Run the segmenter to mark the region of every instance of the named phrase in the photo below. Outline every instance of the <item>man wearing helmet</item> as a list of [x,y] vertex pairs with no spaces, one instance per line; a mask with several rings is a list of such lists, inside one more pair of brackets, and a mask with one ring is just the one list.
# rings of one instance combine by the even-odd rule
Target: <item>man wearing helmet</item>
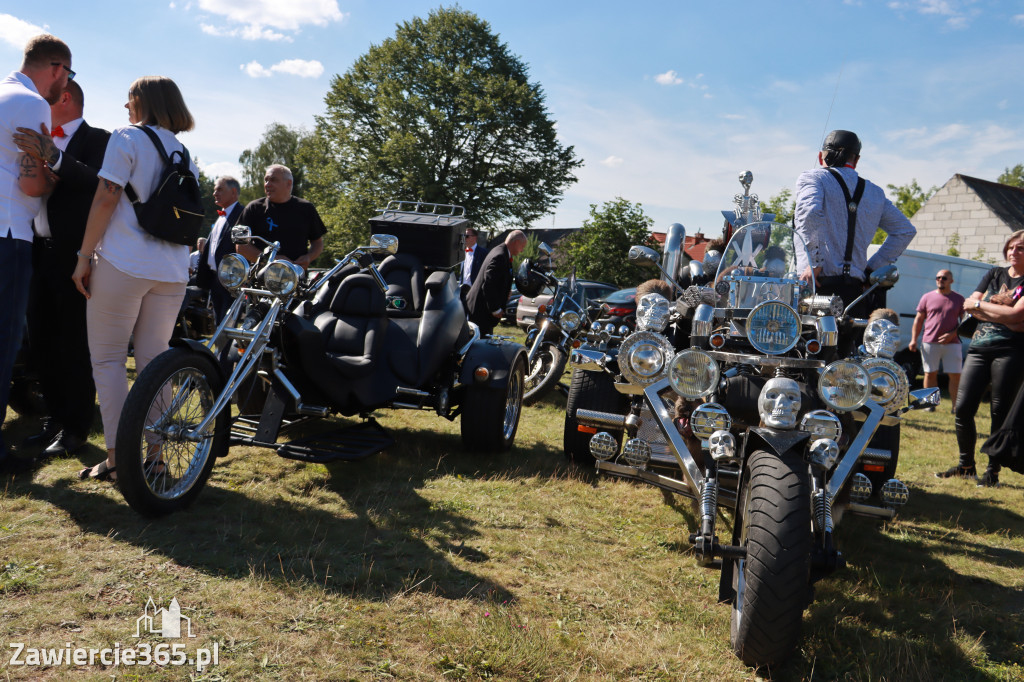
[[523,251],[528,239],[521,230],[513,230],[506,238],[503,244],[491,249],[485,257],[478,274],[474,279],[466,299],[469,320],[480,326],[481,335],[490,335],[503,314],[504,305],[507,301],[513,280],[512,267],[512,259]]
[[[803,172],[796,182],[794,229],[806,243],[810,263],[803,262],[803,255],[798,248],[798,271],[803,279],[809,279],[813,270],[818,293],[840,295],[847,305],[862,293],[867,276],[872,271],[894,262],[907,247],[916,233],[915,227],[887,198],[880,187],[859,177],[856,167],[860,157],[861,142],[855,133],[843,130],[834,130],[828,134],[817,157],[821,167]],[[888,235],[879,250],[868,260],[867,249],[879,227]],[[869,301],[863,301],[852,313],[859,317],[866,317],[873,307]]]

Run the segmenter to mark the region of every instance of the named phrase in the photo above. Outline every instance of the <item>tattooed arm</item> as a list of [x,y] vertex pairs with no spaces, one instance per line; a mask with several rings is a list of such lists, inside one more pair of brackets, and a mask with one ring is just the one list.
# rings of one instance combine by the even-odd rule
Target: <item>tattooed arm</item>
[[89,299],[90,294],[88,289],[92,266],[92,256],[107,230],[111,218],[123,191],[122,186],[105,178],[100,178],[89,213],[81,247],[78,257],[78,263],[72,277],[78,290]]
[[32,197],[40,197],[52,191],[56,181],[56,176],[38,159],[26,153],[21,153],[18,157],[18,186],[21,192]]
[[60,152],[55,145],[45,124],[40,124],[41,132],[37,132],[25,127],[19,127],[13,137],[15,143],[21,151],[45,163],[51,167],[57,164],[60,158]]

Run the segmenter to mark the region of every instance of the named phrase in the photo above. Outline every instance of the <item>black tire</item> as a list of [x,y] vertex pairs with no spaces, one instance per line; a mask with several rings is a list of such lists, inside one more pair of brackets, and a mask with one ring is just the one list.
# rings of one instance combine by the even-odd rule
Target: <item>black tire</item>
[[[118,486],[129,505],[144,516],[160,516],[186,507],[195,499],[207,481],[216,458],[226,452],[228,443],[229,406],[222,410],[212,425],[213,435],[197,443],[186,440],[179,435],[182,427],[196,426],[206,417],[222,387],[222,381],[212,359],[183,348],[173,348],[157,356],[138,377],[129,393],[119,421],[115,454]],[[154,462],[153,450],[157,448],[160,454],[158,462]]]
[[536,402],[554,387],[560,380],[564,373],[568,355],[559,347],[552,343],[542,343],[525,377],[525,391],[523,401],[523,405],[530,405]]
[[739,512],[740,532],[736,542],[747,549],[746,559],[737,560],[733,573],[734,602],[732,607],[731,642],[736,655],[748,666],[757,667],[780,663],[788,658],[798,644],[803,613],[810,599],[810,559],[812,540],[809,493],[810,487],[807,466],[799,452],[781,458],[767,451],[756,451],[748,458],[743,474]]
[[461,432],[464,447],[469,451],[489,453],[497,453],[509,450],[513,444],[521,415],[525,376],[525,355],[520,355],[513,361],[504,391],[482,386],[467,385],[462,403]]
[[[575,414],[579,408],[617,414],[626,414],[629,409],[629,397],[616,391],[613,377],[606,372],[594,372],[574,369],[571,376],[564,426],[563,445],[565,456],[576,464],[592,466],[595,460],[590,453],[589,444],[594,431],[590,429],[581,431]],[[621,445],[623,430],[599,429],[609,432]]]

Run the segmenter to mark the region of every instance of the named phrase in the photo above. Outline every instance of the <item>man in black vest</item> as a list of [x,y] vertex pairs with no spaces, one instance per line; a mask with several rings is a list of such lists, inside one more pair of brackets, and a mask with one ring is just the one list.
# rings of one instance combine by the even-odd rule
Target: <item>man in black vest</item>
[[33,266],[27,313],[31,366],[39,377],[49,416],[44,422],[42,431],[26,440],[26,447],[44,445],[43,457],[76,451],[84,445],[93,423],[95,395],[86,329],[86,300],[76,289],[71,277],[78,261],[76,253],[82,242],[88,214],[98,184],[97,171],[101,168],[110,132],[89,126],[83,119],[84,93],[76,81],[68,81],[67,86],[51,109],[53,144],[64,153],[59,167],[51,178],[55,184],[34,223]]
[[218,209],[218,218],[213,225],[209,237],[201,251],[196,279],[197,285],[210,291],[216,324],[221,322],[232,301],[230,293],[221,285],[217,275],[217,269],[221,261],[226,254],[235,252],[235,246],[231,240],[230,231],[239,221],[243,208],[238,202],[240,183],[232,176],[222,176],[215,181],[213,197]]
[[466,299],[469,320],[479,325],[482,336],[489,336],[503,315],[513,281],[512,264],[513,258],[521,253],[527,244],[527,238],[521,230],[513,230],[506,238],[504,242],[488,251],[477,277],[474,280]]

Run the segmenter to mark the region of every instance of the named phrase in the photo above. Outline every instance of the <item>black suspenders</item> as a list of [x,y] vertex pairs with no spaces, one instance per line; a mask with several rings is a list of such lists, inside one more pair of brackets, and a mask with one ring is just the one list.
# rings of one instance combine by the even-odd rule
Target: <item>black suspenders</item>
[[848,229],[843,268],[843,276],[850,276],[856,224],[856,212],[865,188],[865,180],[859,176],[853,197],[851,197],[848,188],[841,175],[834,169],[830,167],[826,169],[838,182],[842,190],[846,203],[848,218],[847,225]]

